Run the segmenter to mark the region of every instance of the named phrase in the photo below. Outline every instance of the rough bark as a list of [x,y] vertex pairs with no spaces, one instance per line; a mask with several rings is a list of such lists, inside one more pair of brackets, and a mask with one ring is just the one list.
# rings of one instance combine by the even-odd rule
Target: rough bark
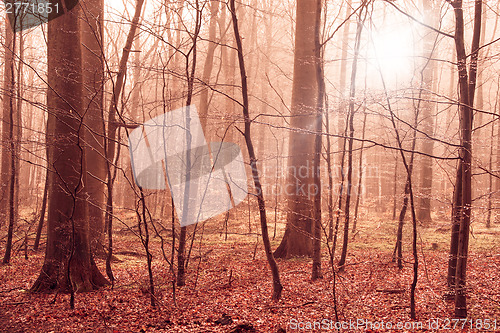
[[[81,65],[80,30],[78,16],[80,10],[76,7],[64,15],[48,20],[48,90],[47,94],[49,151],[48,158],[48,165],[50,172],[48,194],[48,219],[47,244],[44,262],[40,275],[31,289],[35,292],[58,290],[63,292],[72,291],[81,292],[95,289],[107,283],[99,271],[92,257],[90,246],[89,230],[83,184],[83,179],[85,170],[84,153],[82,144],[83,132],[82,84]],[[60,9],[65,3],[60,3]]]
[[87,0],[82,3],[82,50],[84,110],[85,136],[86,172],[85,176],[86,192],[88,196],[88,215],[90,227],[92,250],[96,253],[103,253],[104,234],[105,182],[106,175],[105,168],[104,141],[103,102],[104,74],[103,29],[104,4],[103,0]]

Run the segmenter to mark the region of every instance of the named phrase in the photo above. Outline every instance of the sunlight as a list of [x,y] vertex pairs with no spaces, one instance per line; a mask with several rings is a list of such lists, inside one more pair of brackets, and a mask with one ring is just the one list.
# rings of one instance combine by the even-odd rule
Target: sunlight
[[130,11],[133,7],[134,3],[131,2],[127,0],[105,0],[105,6],[107,11],[110,11],[114,13],[123,13],[126,7],[126,5]]
[[410,26],[393,25],[383,30],[371,33],[372,40],[369,44],[368,56],[373,68],[376,72],[381,71],[384,76],[384,80],[389,81],[404,81],[412,76],[414,65],[414,47],[412,31]]

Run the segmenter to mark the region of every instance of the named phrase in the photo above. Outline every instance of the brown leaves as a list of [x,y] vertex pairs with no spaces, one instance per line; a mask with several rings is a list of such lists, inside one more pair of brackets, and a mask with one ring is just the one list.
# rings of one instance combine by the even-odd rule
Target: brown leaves
[[[312,282],[309,278],[311,263],[307,259],[279,261],[284,288],[282,301],[272,302],[269,295],[272,287],[266,260],[260,251],[253,261],[254,242],[239,244],[221,241],[205,244],[202,251],[204,260],[192,260],[189,267],[187,285],[176,290],[177,308],[172,301],[171,277],[168,265],[162,261],[159,247],[153,242],[154,260],[153,265],[159,308],[149,307],[149,295],[140,291],[147,275],[144,257],[122,256],[123,262],[115,263],[113,268],[117,279],[114,290],[107,288],[95,292],[76,294],[75,310],[69,310],[68,295],[59,294],[51,305],[54,295],[26,293],[39,272],[43,257],[42,253],[32,254],[27,262],[21,254],[13,258],[12,265],[0,267],[0,326],[12,332],[22,331],[29,332],[49,331],[150,332],[274,332],[290,328],[290,320],[307,321],[335,320],[332,287],[332,273],[325,257],[323,263],[324,279]],[[409,287],[412,271],[408,263],[401,271],[392,263],[389,251],[366,249],[353,249],[351,259],[343,273],[337,275],[337,292],[339,319],[345,320],[361,318],[370,321],[407,321],[409,317]],[[498,318],[500,314],[500,293],[494,282],[500,266],[500,256],[493,253],[475,253],[470,256],[468,276],[470,314],[472,318]],[[443,251],[425,251],[425,267],[420,270],[416,301],[418,319],[424,321],[430,318],[450,318],[454,307],[441,298],[446,290],[446,268],[447,253]],[[134,240],[118,238],[116,244],[117,251],[140,250],[140,244]],[[229,276],[232,283],[228,286]]]

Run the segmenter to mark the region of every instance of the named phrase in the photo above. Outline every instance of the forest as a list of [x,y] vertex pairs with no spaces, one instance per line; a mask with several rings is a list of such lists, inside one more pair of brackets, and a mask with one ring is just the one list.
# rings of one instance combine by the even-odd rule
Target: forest
[[1,102],[0,197],[0,332],[324,332],[500,331],[500,78],[499,2],[491,0],[253,0],[4,0],[0,30]]

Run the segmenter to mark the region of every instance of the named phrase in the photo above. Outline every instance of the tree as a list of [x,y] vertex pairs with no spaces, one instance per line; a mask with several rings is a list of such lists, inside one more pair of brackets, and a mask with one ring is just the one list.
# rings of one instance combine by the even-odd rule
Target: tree
[[[349,128],[348,151],[347,189],[345,208],[345,218],[343,242],[341,257],[338,264],[340,271],[344,269],[347,253],[349,233],[350,211],[350,204],[352,193],[353,156],[354,130],[355,101],[356,85],[356,79],[361,36],[362,31],[366,14],[362,19],[363,12],[362,8],[358,14],[358,18],[355,43],[355,50],[351,73],[351,78],[349,98],[348,121]],[[363,2],[363,8],[365,5],[365,2]]]
[[314,170],[314,186],[315,184],[314,207],[313,242],[313,250],[312,257],[313,261],[311,279],[315,280],[322,277],[321,266],[321,241],[322,221],[321,198],[322,193],[321,186],[321,174],[320,170],[322,142],[322,121],[324,110],[325,89],[324,68],[324,54],[320,37],[321,16],[323,5],[323,1],[317,0],[316,4],[317,8],[317,12],[314,37],[315,41],[316,67],[316,75],[318,87],[318,93],[316,113],[316,121],[313,164]]
[[2,140],[3,144],[2,149],[1,174],[0,179],[1,186],[0,191],[1,204],[0,219],[7,220],[7,215],[9,223],[5,254],[3,260],[4,264],[9,263],[11,255],[12,247],[13,231],[15,219],[15,203],[16,165],[15,161],[16,157],[16,153],[14,133],[15,109],[14,100],[15,82],[14,63],[15,41],[14,33],[10,25],[6,21],[5,28],[6,35],[5,42],[4,84],[3,105],[2,134]]
[[[436,33],[427,28],[423,40],[424,47],[423,54],[424,59],[427,63],[421,73],[422,79],[422,101],[421,105],[422,113],[422,132],[427,136],[432,136],[434,124],[433,119],[434,102],[430,101],[431,95],[431,91],[436,62],[432,60],[436,39]],[[418,198],[418,209],[417,214],[420,221],[428,222],[431,221],[431,206],[432,184],[432,157],[434,142],[433,138],[423,137],[421,151],[426,154],[421,157],[420,172],[420,195]],[[435,17],[434,13],[435,9],[433,4],[433,0],[423,0],[424,17],[424,21],[427,25],[432,26]]]
[[462,0],[450,2],[454,10],[455,16],[455,44],[459,77],[459,94],[460,104],[459,108],[460,120],[460,132],[459,167],[456,182],[456,192],[454,206],[459,214],[454,215],[454,225],[451,244],[456,245],[456,249],[451,249],[449,253],[456,252],[456,269],[454,277],[455,297],[455,316],[462,318],[467,318],[466,293],[466,276],[472,201],[472,136],[473,114],[473,105],[476,82],[482,14],[482,0],[475,0],[475,7],[474,24],[469,69],[467,71],[467,58],[464,35],[464,22]]
[[103,108],[104,74],[103,35],[104,0],[87,0],[82,3],[82,43],[83,89],[84,100],[83,104],[85,129],[85,137],[86,172],[85,176],[86,192],[89,200],[88,211],[92,249],[98,253],[103,253],[104,217],[104,184],[106,176],[105,169]]
[[290,124],[293,129],[290,133],[289,142],[289,152],[287,174],[287,182],[285,186],[288,206],[286,230],[280,245],[275,252],[275,257],[312,256],[312,241],[313,207],[314,189],[312,153],[314,149],[315,135],[308,131],[314,131],[316,122],[317,89],[316,66],[317,58],[315,54],[314,36],[317,13],[317,8],[315,0],[297,0],[293,78],[292,91],[291,114]]
[[211,0],[209,5],[210,9],[210,16],[209,31],[207,53],[203,69],[202,82],[207,87],[204,87],[200,94],[200,120],[204,130],[206,131],[206,127],[208,115],[209,97],[209,90],[210,80],[212,72],[214,60],[214,55],[217,44],[216,38],[217,28],[217,19],[219,8],[219,1]]
[[[75,292],[90,291],[108,283],[98,269],[93,259],[90,247],[89,227],[84,194],[85,156],[83,148],[83,125],[81,57],[79,7],[77,6],[65,14],[55,18],[49,18],[47,51],[48,61],[48,90],[47,94],[48,118],[48,168],[50,169],[48,195],[48,214],[47,243],[45,257],[41,272],[31,289],[35,292],[57,290]],[[60,8],[68,4],[64,1],[59,4]]]
[[269,238],[266,213],[264,196],[263,195],[254,147],[251,138],[251,120],[249,114],[248,86],[243,51],[242,42],[239,30],[235,4],[235,0],[230,0],[230,7],[234,34],[237,47],[238,60],[241,80],[243,114],[245,123],[244,134],[245,141],[250,159],[250,164],[255,188],[257,192],[257,198],[259,210],[261,229],[264,246],[267,260],[272,273],[273,289],[272,300],[280,300],[282,289],[278,267],[272,252]]

